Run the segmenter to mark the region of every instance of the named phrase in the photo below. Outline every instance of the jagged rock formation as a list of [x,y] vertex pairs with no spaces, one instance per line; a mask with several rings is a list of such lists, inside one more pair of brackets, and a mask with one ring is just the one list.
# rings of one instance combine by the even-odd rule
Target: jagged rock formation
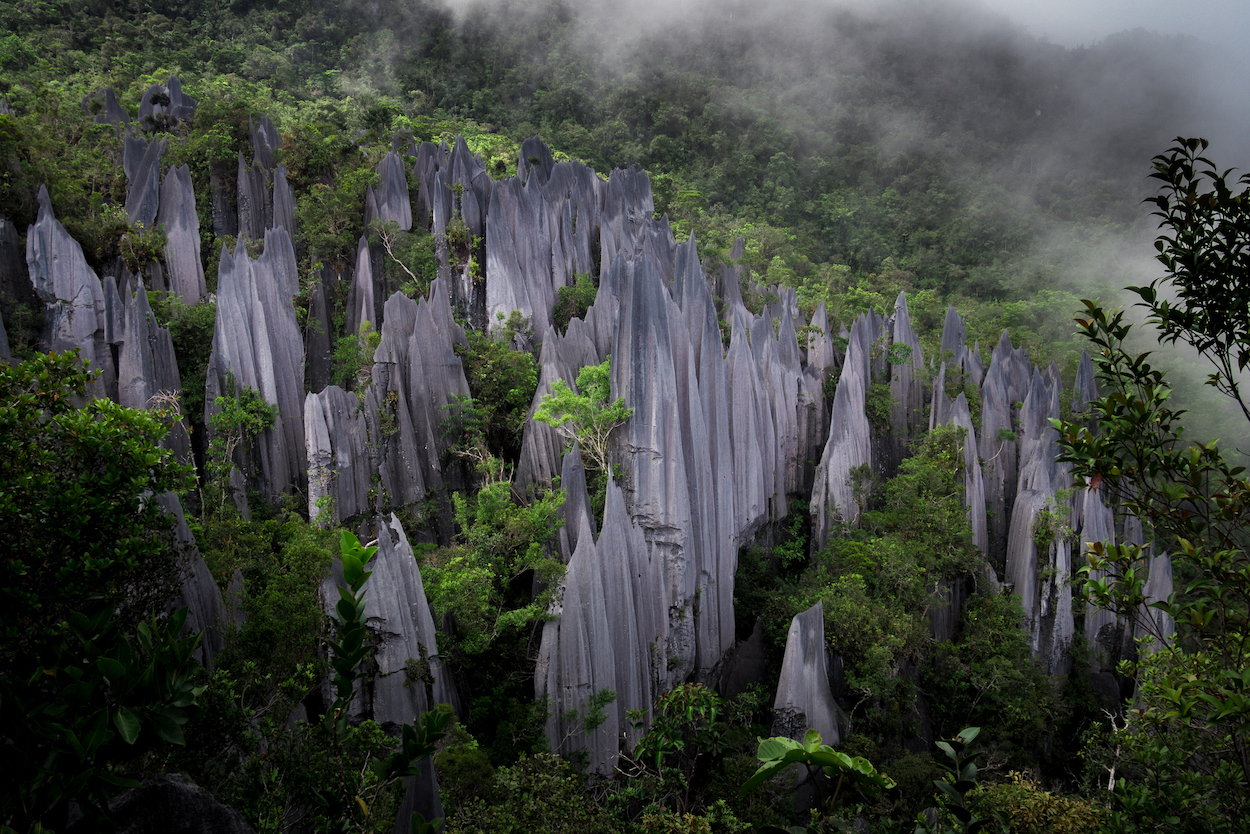
[[73,834],[147,834],[154,831],[177,832],[181,834],[253,834],[253,830],[239,812],[217,802],[209,791],[195,784],[181,774],[163,774],[145,780],[141,787],[129,789],[108,803],[109,818],[102,826],[82,821],[67,828]]
[[199,223],[189,165],[168,170],[160,190],[160,203],[155,222],[163,225],[167,240],[164,253],[170,291],[178,295],[188,305],[198,304],[207,294],[200,249]]
[[808,728],[819,731],[824,743],[834,747],[840,744],[839,710],[830,688],[824,632],[823,604],[818,602],[810,608],[794,617],[789,630],[774,705],[774,734],[801,739]]
[[372,468],[370,461],[366,416],[357,397],[332,385],[317,393],[307,393],[304,405],[304,431],[309,465],[308,476],[309,518],[323,524],[332,526],[370,511],[369,493]]
[[187,606],[188,614],[185,626],[187,633],[202,633],[202,639],[195,653],[196,660],[211,669],[213,657],[225,647],[225,631],[232,621],[240,622],[227,611],[221,593],[199,551],[184,515],[181,503],[175,493],[167,492],[157,497],[158,502],[164,510],[176,519],[175,534],[180,547],[180,558],[183,570],[183,581],[179,595],[169,606],[172,611]]
[[378,167],[379,183],[378,188],[369,187],[369,192],[376,206],[377,218],[384,222],[395,221],[401,231],[409,231],[412,226],[412,213],[407,180],[403,162],[398,154],[393,151],[386,155]]
[[153,84],[143,95],[140,102],[137,121],[144,130],[167,130],[183,122],[193,121],[198,101],[182,91],[180,79],[171,73],[165,85]]
[[[108,342],[117,345],[117,402],[126,407],[140,409],[167,409],[172,407],[172,398],[180,394],[182,389],[173,343],[168,330],[159,326],[150,308],[145,288],[139,281],[136,293],[123,301],[120,316],[123,329],[113,333]],[[179,418],[162,442],[184,462],[191,462],[191,444],[185,421]],[[117,293],[110,276],[106,297]],[[110,330],[115,330],[118,323],[114,323]],[[109,306],[116,305],[115,299]]]
[[868,316],[861,316],[854,324],[849,337],[846,355],[831,409],[830,431],[820,462],[817,466],[810,507],[814,544],[817,549],[823,548],[833,527],[839,523],[853,526],[860,516],[860,503],[851,472],[858,467],[872,464],[870,430],[865,412],[866,392],[871,383],[870,347],[874,337],[874,330]]
[[376,508],[408,506],[424,499],[427,492],[445,486],[442,458],[449,445],[441,429],[446,409],[457,397],[468,396],[469,391],[462,364],[454,345],[467,343],[463,329],[453,321],[445,283],[437,279],[432,283],[428,298],[415,302],[398,292],[386,301],[380,344],[374,354],[371,385],[365,397],[369,435],[377,449],[377,468],[380,479]]
[[263,239],[265,230],[272,225],[272,206],[270,198],[269,177],[268,170],[259,162],[254,160],[250,165],[245,162],[241,150],[237,158],[237,194],[238,228],[240,236],[255,240]]
[[[900,292],[896,300],[892,324],[891,345],[904,346],[896,350],[901,362],[890,365],[891,421],[890,443],[888,447],[889,460],[885,462],[886,473],[893,472],[906,455],[910,443],[924,432],[925,391],[921,376],[925,367],[919,340],[911,326],[905,292]],[[823,307],[816,312],[823,314]],[[822,323],[822,329],[828,325]]]
[[[635,743],[638,733],[626,720],[629,710],[641,710],[648,715],[665,677],[664,643],[668,616],[664,568],[656,552],[649,552],[642,531],[627,514],[622,492],[609,475],[603,529],[596,543],[587,514],[577,514],[576,547],[556,597],[555,618],[544,625],[535,681],[537,698],[550,697],[553,705],[546,730],[554,748],[564,753],[586,751],[591,771],[607,775],[616,764],[619,734]],[[592,694],[608,688],[618,693],[616,701],[607,707],[608,719],[588,736],[577,720],[566,720],[571,710],[584,717]]]
[[[137,164],[131,163],[133,170],[127,167],[128,194],[125,209],[131,224],[150,229],[154,226],[160,202],[160,162],[166,146],[166,140],[162,139],[147,143]],[[133,152],[137,153],[141,140],[136,139],[134,143],[127,141],[125,159],[130,162]]]
[[95,124],[111,124],[120,131],[124,131],[130,123],[130,117],[126,110],[120,105],[115,92],[111,86],[89,94],[82,99],[81,105],[84,111],[94,115]]
[[287,181],[287,170],[285,164],[279,164],[274,173],[272,199],[272,228],[282,228],[286,229],[294,241],[298,232],[296,220],[296,203],[293,189]]
[[223,248],[219,270],[216,325],[208,368],[205,425],[211,428],[211,418],[216,412],[215,399],[221,395],[237,396],[239,387],[255,388],[267,402],[278,407],[276,424],[257,439],[255,451],[259,466],[253,476],[263,496],[274,500],[290,488],[302,488],[307,476],[303,413],[304,349],[292,302],[298,291],[298,275],[290,235],[283,229],[266,231],[264,251],[259,259],[250,259],[240,238],[233,254]]
[[22,305],[34,310],[40,309],[41,305],[30,279],[21,241],[14,224],[0,215],[0,309],[6,315],[11,315],[16,305]]
[[39,209],[37,221],[27,232],[26,257],[31,282],[45,309],[45,327],[43,341],[49,351],[79,350],[81,359],[91,368],[101,370],[103,375],[92,384],[88,391],[115,399],[117,393],[116,372],[112,357],[104,340],[104,295],[100,280],[87,264],[80,245],[54,217],[46,187],[41,187],[38,196]]
[[[1108,542],[1111,547],[1115,545],[1115,521],[1113,512],[1102,500],[1095,490],[1083,489],[1077,499],[1082,507],[1082,523],[1080,531],[1080,546],[1077,552],[1077,558],[1084,559],[1089,544],[1096,542]],[[1115,659],[1121,647],[1123,635],[1117,632],[1122,630],[1113,612],[1088,606],[1085,611],[1084,633],[1089,645],[1109,658]],[[1089,578],[1092,581],[1103,578],[1104,574],[1100,571],[1091,571]]]
[[[423,590],[420,572],[402,524],[393,513],[388,518],[378,517],[373,523],[378,551],[368,565],[372,574],[363,586],[366,603],[366,623],[375,641],[375,672],[364,685],[359,685],[348,711],[352,716],[376,720],[388,733],[398,733],[400,725],[409,724],[437,704],[447,704],[459,713],[460,705],[453,681],[439,653],[433,616]],[[421,762],[418,775],[405,779],[406,794],[397,818],[397,830],[403,830],[413,811],[419,811],[428,819],[443,815],[437,782],[429,759]],[[323,582],[322,595],[328,613],[332,613],[339,597],[337,586],[344,584],[341,563],[337,561],[330,576]],[[328,678],[323,684],[323,696],[329,703],[334,695]]]

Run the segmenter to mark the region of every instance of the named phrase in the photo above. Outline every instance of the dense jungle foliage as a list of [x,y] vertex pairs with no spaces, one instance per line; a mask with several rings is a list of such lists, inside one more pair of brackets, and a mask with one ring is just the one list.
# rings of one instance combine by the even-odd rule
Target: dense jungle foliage
[[[904,18],[800,4],[770,17],[736,1],[628,26],[608,9],[561,2],[448,7],[426,0],[0,0],[0,212],[21,232],[35,220],[39,185],[97,273],[140,269],[161,252],[161,231],[128,226],[120,145],[113,127],[94,123],[87,96],[111,85],[133,118],[143,90],[175,73],[200,104],[193,123],[168,124],[164,166],[189,164],[200,214],[201,251],[211,292],[226,237],[213,233],[210,181],[232,188],[251,123],[268,114],[282,135],[281,159],[296,194],[300,279],[350,271],[361,234],[384,246],[387,283],[416,298],[434,277],[434,241],[426,231],[363,227],[365,191],[392,142],[465,139],[496,178],[515,173],[520,141],[538,132],[559,158],[580,158],[601,172],[637,163],[651,174],[657,213],[667,213],[679,237],[694,232],[703,255],[726,261],[739,235],[751,281],[795,288],[806,310],[823,300],[837,322],[870,308],[886,311],[904,290],[925,357],[938,356],[944,309],[954,303],[985,356],[1005,327],[1039,364],[1055,361],[1068,385],[1084,342],[1071,319],[1086,298],[1139,282],[1154,225],[1143,208],[1150,158],[1200,113],[1186,67],[1202,59],[1197,43],[1136,31],[1078,51],[1030,40],[1004,23],[933,6]],[[1042,673],[1020,628],[1020,604],[984,583],[962,505],[961,435],[934,431],[887,480],[863,483],[863,523],[812,553],[804,497],[741,554],[734,605],[741,640],[759,631],[768,682],[776,680],[791,617],[821,600],[847,732],[840,752],[872,763],[895,787],[879,791],[853,776],[829,804],[826,822],[864,820],[873,831],[911,831],[924,808],[941,809],[924,825],[962,831],[964,803],[1018,831],[1150,830],[1156,822],[1191,831],[1158,810],[1109,810],[1107,772],[1136,779],[1186,764],[1182,755],[1123,734],[1122,703],[1094,687],[1078,636],[1072,674],[1055,680]],[[546,749],[546,704],[534,701],[533,661],[548,599],[530,589],[555,582],[563,567],[549,556],[563,492],[518,496],[509,482],[538,375],[525,320],[514,320],[494,336],[471,331],[462,356],[472,397],[450,411],[445,429],[456,441],[447,462],[470,488],[403,510],[463,705],[434,757],[450,831],[727,832],[800,824],[786,776],[740,792],[760,763],[758,738],[772,735],[772,690],[758,683],[728,699],[693,682],[664,695],[653,723],[614,781],[593,781]],[[215,317],[211,301],[192,307],[158,297],[153,305],[174,339],[196,446],[199,486],[186,492],[198,545],[222,590],[241,583],[246,616],[211,673],[201,671],[177,743],[130,749],[91,779],[95,798],[149,773],[183,771],[262,831],[279,831],[298,808],[304,825],[390,831],[400,794],[365,765],[394,758],[397,741],[369,722],[350,733],[286,719],[331,672],[326,646],[340,627],[322,613],[320,582],[344,546],[338,532],[321,529],[299,496],[279,508],[254,499],[248,521],[226,500],[231,455],[203,443],[204,376]],[[32,615],[42,658],[22,658],[8,639],[0,653],[6,676],[54,667],[86,629],[56,614],[84,593],[117,599],[118,571]],[[335,381],[363,396],[377,333],[344,331],[345,288],[335,307]],[[935,580],[960,581],[969,588],[953,641],[935,644],[928,626]],[[43,312],[7,295],[0,301],[14,356],[32,358]],[[1241,436],[1240,409],[1221,400],[1185,417],[1192,437]],[[226,404],[222,435],[244,444],[273,420],[245,396]],[[952,739],[974,725],[981,772],[969,782],[960,740],[943,757],[923,737]],[[5,386],[54,398],[82,392],[83,379],[6,379]],[[560,297],[556,318],[564,324],[593,298],[593,275]],[[135,422],[135,454],[152,451],[158,421],[108,413],[106,424]],[[145,554],[169,533],[134,511],[140,532],[124,531]],[[99,534],[93,506],[56,517],[71,530]],[[0,824],[37,831],[38,814],[6,804]],[[1203,374],[1171,374],[1178,400],[1197,398]],[[0,509],[26,519],[6,487]],[[606,474],[592,475],[600,512]],[[124,612],[127,628],[152,611]],[[1209,800],[1211,782],[1186,787]]]

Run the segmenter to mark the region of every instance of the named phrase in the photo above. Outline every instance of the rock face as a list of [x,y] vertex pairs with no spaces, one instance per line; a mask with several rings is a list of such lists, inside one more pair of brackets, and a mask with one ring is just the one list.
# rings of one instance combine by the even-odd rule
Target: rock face
[[[158,409],[170,407],[172,397],[181,393],[182,387],[172,340],[167,329],[159,327],[149,305],[145,288],[138,282],[136,294],[124,300],[121,312],[124,328],[109,341],[117,346],[118,403],[126,407],[140,409]],[[181,462],[192,462],[190,439],[185,419],[178,419],[161,443],[174,451]],[[111,277],[108,282],[109,294],[116,293]]]
[[357,397],[331,385],[316,394],[307,393],[304,405],[304,432],[309,466],[308,475],[309,518],[326,525],[334,525],[369,512],[371,508],[368,499],[372,468],[369,454],[366,416]]
[[412,226],[412,211],[404,165],[399,155],[393,151],[386,155],[378,167],[379,184],[376,190],[370,189],[374,194],[378,219],[384,222],[395,221],[401,231],[409,231]]
[[181,549],[180,557],[183,568],[183,582],[179,596],[169,605],[172,611],[185,606],[189,609],[185,627],[187,633],[202,632],[202,639],[195,653],[196,660],[208,668],[212,667],[213,657],[225,646],[225,631],[232,619],[225,607],[221,593],[200,553],[189,527],[186,522],[180,501],[175,494],[168,492],[157,497],[162,508],[176,519],[175,533]]
[[[545,334],[559,288],[572,285],[577,274],[593,274],[594,266],[591,255],[592,241],[597,231],[601,182],[590,168],[580,163],[561,162],[529,171],[523,156],[522,174],[494,184],[486,220],[486,312],[488,327],[498,327],[514,309],[529,317],[536,334]],[[538,152],[530,139],[531,151],[537,159],[551,159],[544,145]]]
[[[218,279],[216,328],[207,373],[205,426],[211,426],[211,418],[216,412],[215,399],[221,395],[237,396],[240,387],[254,388],[279,411],[275,424],[257,439],[254,452],[258,465],[254,473],[255,483],[265,497],[275,500],[290,488],[303,488],[307,474],[303,413],[304,349],[292,302],[298,291],[298,276],[290,235],[283,229],[266,232],[264,251],[260,259],[250,259],[240,239],[233,254],[223,248]],[[243,472],[252,470],[243,459]]]
[[445,284],[440,280],[434,280],[428,297],[417,303],[397,292],[386,303],[379,347],[375,350],[371,385],[365,397],[369,434],[377,448],[377,466],[380,478],[376,507],[402,507],[421,501],[429,491],[442,488],[446,484],[441,459],[449,446],[440,427],[447,414],[445,407],[470,393],[460,358],[454,346],[467,343],[462,329],[453,321]]
[[41,187],[38,197],[39,209],[37,221],[27,232],[26,257],[30,278],[35,292],[44,303],[45,323],[43,342],[50,351],[79,350],[81,359],[91,368],[102,370],[102,375],[88,390],[96,394],[116,398],[116,369],[104,339],[104,295],[100,279],[88,266],[80,246],[54,217],[46,187]]
[[184,122],[193,120],[198,101],[182,91],[180,79],[171,73],[165,85],[154,84],[146,90],[140,101],[138,116],[138,123],[145,131],[166,130]]
[[[125,209],[132,225],[137,225],[149,230],[154,225],[160,203],[160,186],[159,181],[161,157],[166,147],[166,141],[162,139],[153,141],[147,145],[141,158],[133,170],[133,174],[127,171],[128,193]],[[128,142],[126,157],[130,157],[131,146]]]
[[819,602],[794,617],[790,626],[774,706],[774,733],[800,740],[808,728],[819,731],[824,743],[835,747],[840,744],[839,711],[830,687],[823,622],[823,605]]
[[160,205],[156,219],[163,227],[168,239],[164,252],[170,290],[179,296],[188,305],[198,304],[206,295],[205,278],[201,259],[199,225],[193,186],[188,165],[168,170],[160,191]]
[[112,87],[107,87],[102,90],[85,96],[80,104],[85,112],[94,114],[94,120],[96,124],[111,124],[119,130],[124,130],[130,123],[129,114],[122,108]]
[[81,834],[91,831],[100,834],[210,834],[253,834],[253,830],[238,812],[217,802],[208,791],[179,774],[158,775],[145,781],[141,787],[128,790],[111,801],[108,807],[110,819],[101,825],[82,822],[70,827],[69,831]]
[[873,337],[873,329],[868,317],[861,316],[853,326],[831,411],[829,436],[816,471],[810,509],[813,519],[814,547],[823,549],[835,524],[853,525],[858,521],[860,509],[851,472],[862,465],[871,465],[870,430],[865,412],[867,387],[871,384],[870,347]]
[[890,444],[888,448],[889,459],[886,463],[886,473],[894,471],[905,456],[910,442],[924,433],[924,417],[925,393],[921,375],[924,370],[924,361],[918,338],[911,326],[905,293],[901,291],[895,303],[891,337],[891,348],[900,362],[890,364],[891,420]]

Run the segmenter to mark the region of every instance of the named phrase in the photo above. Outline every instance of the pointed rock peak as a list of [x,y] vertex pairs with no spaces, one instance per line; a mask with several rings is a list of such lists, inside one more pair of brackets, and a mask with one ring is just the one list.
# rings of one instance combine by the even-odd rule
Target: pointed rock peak
[[731,261],[736,262],[742,259],[745,254],[745,242],[743,237],[739,236],[731,250],[730,257]]

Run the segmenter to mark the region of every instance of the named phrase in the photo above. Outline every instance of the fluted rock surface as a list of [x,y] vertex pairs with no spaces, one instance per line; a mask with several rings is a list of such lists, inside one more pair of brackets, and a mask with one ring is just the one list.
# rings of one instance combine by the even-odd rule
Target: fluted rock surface
[[890,366],[890,390],[892,401],[891,413],[890,460],[886,462],[886,472],[892,472],[906,455],[910,443],[924,432],[925,391],[921,376],[924,370],[924,361],[918,338],[911,325],[905,292],[900,292],[895,303],[890,344],[901,346],[892,349],[902,361]]
[[793,618],[789,630],[773,708],[775,715],[773,731],[800,740],[807,729],[817,730],[825,744],[836,747],[841,741],[837,706],[830,687],[824,632],[823,604],[819,602]]
[[44,303],[45,318],[44,343],[48,350],[58,352],[78,348],[81,360],[104,373],[88,390],[94,394],[116,398],[116,374],[111,354],[105,342],[105,309],[103,289],[99,278],[88,266],[81,247],[55,218],[46,187],[41,187],[38,196],[39,209],[37,222],[27,230],[26,256],[30,279],[36,294]]
[[[134,295],[124,300],[124,328],[117,342],[118,402],[125,407],[139,409],[158,409],[171,407],[171,398],[181,394],[182,388],[173,343],[168,330],[159,326],[149,305],[146,290],[140,282]],[[184,463],[191,462],[191,444],[186,422],[180,418],[162,441]]]
[[201,259],[199,223],[189,165],[169,169],[161,188],[157,223],[163,225],[167,240],[164,251],[170,291],[176,294],[188,305],[198,304],[206,295],[205,278]]
[[304,348],[292,301],[298,291],[298,275],[290,235],[283,229],[266,231],[264,250],[260,259],[250,259],[240,238],[233,254],[223,248],[219,270],[216,326],[208,368],[205,424],[211,426],[211,416],[216,413],[215,398],[221,395],[238,396],[226,383],[232,378],[236,387],[255,388],[265,400],[279,409],[275,425],[257,439],[255,452],[259,465],[254,476],[263,495],[273,500],[292,487],[301,488],[307,476],[307,468],[302,408],[304,401]]
[[142,157],[134,169],[133,176],[127,175],[128,193],[125,210],[132,225],[141,226],[145,229],[150,229],[154,226],[160,202],[160,184],[159,179],[162,156],[166,146],[166,140],[158,139],[147,145]]
[[370,511],[368,499],[371,471],[366,416],[357,397],[332,385],[317,393],[307,393],[304,405],[304,431],[309,465],[308,484],[309,518],[332,526]]
[[[606,720],[588,734],[581,725],[593,694],[605,690],[618,691],[613,635],[627,624],[609,621],[607,595],[601,561],[589,526],[583,516],[577,538],[578,543],[557,594],[561,601],[554,613],[556,618],[545,623],[535,675],[536,697],[550,698],[553,708],[547,720],[547,735],[562,755],[585,751],[588,772],[606,775],[611,773],[618,760],[617,734],[620,723],[620,705],[614,701],[605,707]],[[613,588],[615,594],[625,593],[623,588]]]
[[178,497],[170,491],[157,496],[157,501],[165,511],[175,518],[175,533],[179,546],[179,557],[183,570],[183,579],[179,595],[169,606],[174,610],[185,606],[189,609],[185,625],[186,633],[202,633],[202,639],[195,653],[196,660],[211,669],[214,656],[224,648],[226,630],[232,622],[219,589],[197,546],[186,520]]
[[[1077,496],[1083,507],[1080,535],[1080,545],[1075,558],[1084,563],[1089,545],[1096,542],[1107,542],[1109,546],[1116,546],[1114,513],[1102,500],[1096,491],[1086,488]],[[1120,636],[1115,633],[1119,624],[1114,612],[1087,605],[1085,612],[1084,633],[1090,646],[1104,653],[1112,660],[1118,660],[1115,655],[1119,648]],[[1088,578],[1093,582],[1106,576],[1103,571],[1091,571]]]
[[166,130],[181,123],[193,120],[197,106],[197,100],[183,92],[180,80],[177,76],[171,74],[164,85],[154,84],[147,89],[140,100],[138,115],[138,123],[145,130]]
[[365,397],[370,436],[377,445],[380,481],[377,507],[402,507],[422,500],[428,491],[445,486],[441,457],[449,446],[440,427],[446,416],[445,406],[470,393],[460,358],[455,352],[455,345],[466,343],[464,332],[452,319],[446,287],[440,278],[432,283],[429,296],[417,303],[397,292],[386,303],[380,342],[374,356],[371,385]]
[[393,151],[385,156],[377,169],[379,180],[377,188],[373,190],[377,207],[378,219],[384,222],[395,221],[401,231],[409,231],[412,226],[412,209],[404,163],[399,155]]
[[870,430],[865,412],[866,392],[871,383],[869,350],[872,340],[872,326],[867,317],[861,316],[852,329],[831,412],[829,435],[816,472],[810,507],[816,549],[824,548],[833,527],[839,523],[853,525],[858,521],[860,509],[852,479],[852,469],[872,463]]

